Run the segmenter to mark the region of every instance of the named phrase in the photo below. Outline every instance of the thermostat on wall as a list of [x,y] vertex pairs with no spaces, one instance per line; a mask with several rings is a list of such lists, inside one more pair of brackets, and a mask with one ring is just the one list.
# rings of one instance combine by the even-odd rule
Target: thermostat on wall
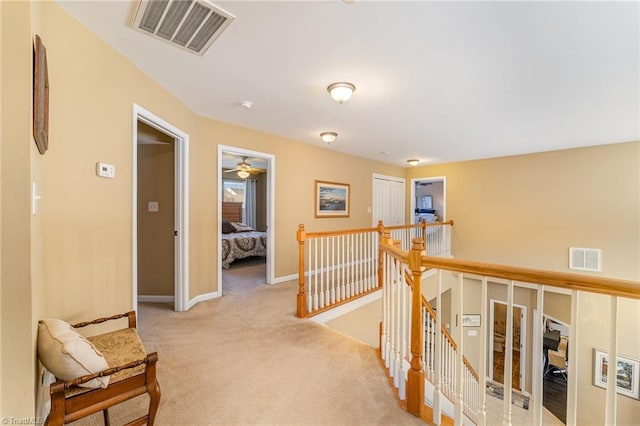
[[112,178],[115,176],[115,168],[112,164],[102,163],[98,162],[97,164],[96,162],[96,174],[101,177]]

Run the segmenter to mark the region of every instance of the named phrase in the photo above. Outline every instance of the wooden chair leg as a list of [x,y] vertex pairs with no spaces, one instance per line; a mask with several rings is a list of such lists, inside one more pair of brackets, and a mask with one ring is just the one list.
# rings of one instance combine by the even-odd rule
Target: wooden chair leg
[[104,409],[103,411],[104,425],[106,426],[110,426],[110,421],[109,416],[108,409]]
[[159,404],[161,393],[159,382],[155,381],[147,386],[147,391],[150,397],[149,408],[148,419],[147,426],[153,426],[155,418]]

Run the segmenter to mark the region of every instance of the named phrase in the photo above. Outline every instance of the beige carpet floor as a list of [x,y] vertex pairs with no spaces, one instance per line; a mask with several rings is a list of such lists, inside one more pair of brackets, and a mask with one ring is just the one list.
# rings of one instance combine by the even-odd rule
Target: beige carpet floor
[[[224,297],[195,305],[190,311],[183,313],[173,312],[168,304],[140,304],[139,309],[139,329],[147,350],[159,352],[158,375],[162,394],[156,425],[401,425],[424,424],[398,406],[373,348],[308,320],[295,318],[297,283],[291,282],[271,286],[264,284],[264,263],[249,262],[224,272]],[[122,424],[145,411],[147,400],[144,396],[110,409],[112,425]],[[79,425],[103,424],[101,415],[94,415],[73,424]]]

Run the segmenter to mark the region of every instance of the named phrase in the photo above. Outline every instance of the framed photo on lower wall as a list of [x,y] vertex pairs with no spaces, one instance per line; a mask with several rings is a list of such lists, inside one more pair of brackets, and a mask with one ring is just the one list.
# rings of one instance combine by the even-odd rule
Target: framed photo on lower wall
[[[617,382],[617,393],[626,396],[636,399],[640,399],[640,381],[639,377],[640,365],[640,361],[630,358],[618,355],[616,372]],[[607,389],[608,355],[606,351],[594,348],[593,351],[593,385]]]

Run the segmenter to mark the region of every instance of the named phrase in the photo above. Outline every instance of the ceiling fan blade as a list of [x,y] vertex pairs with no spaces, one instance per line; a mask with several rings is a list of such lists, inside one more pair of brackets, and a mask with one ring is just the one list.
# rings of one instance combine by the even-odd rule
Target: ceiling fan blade
[[235,172],[239,170],[240,169],[234,168],[236,169],[232,169],[223,171],[225,173]]

